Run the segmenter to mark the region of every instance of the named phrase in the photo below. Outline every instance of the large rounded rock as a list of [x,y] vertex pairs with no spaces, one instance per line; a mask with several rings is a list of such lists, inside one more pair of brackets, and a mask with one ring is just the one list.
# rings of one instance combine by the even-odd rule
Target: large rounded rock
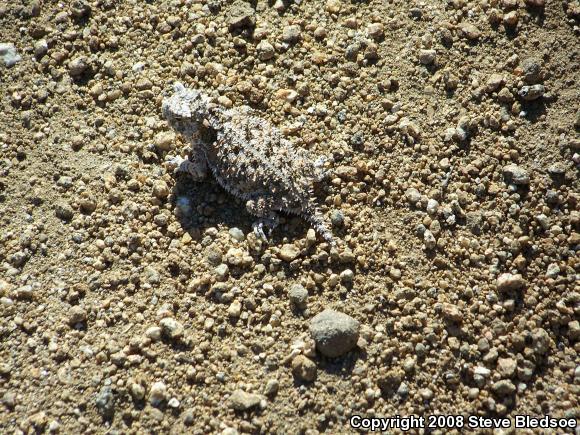
[[324,355],[328,357],[338,357],[350,351],[357,343],[359,336],[360,323],[353,318],[343,313],[335,311],[331,309],[327,309],[312,318],[310,325],[310,333],[316,344],[318,350]]

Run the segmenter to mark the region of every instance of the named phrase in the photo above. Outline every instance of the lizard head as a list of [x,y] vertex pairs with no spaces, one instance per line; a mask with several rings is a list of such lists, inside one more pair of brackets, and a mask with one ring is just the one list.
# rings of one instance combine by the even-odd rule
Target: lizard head
[[208,112],[208,107],[209,99],[202,93],[196,90],[188,89],[182,84],[178,82],[174,84],[174,93],[163,100],[162,105],[162,110],[163,116],[168,122],[172,128],[186,137],[192,137],[198,132]]

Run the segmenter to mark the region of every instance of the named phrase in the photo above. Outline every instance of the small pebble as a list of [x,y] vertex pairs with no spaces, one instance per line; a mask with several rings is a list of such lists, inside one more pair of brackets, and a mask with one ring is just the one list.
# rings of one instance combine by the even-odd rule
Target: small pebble
[[285,261],[290,262],[294,260],[300,255],[300,251],[296,245],[292,244],[284,244],[280,250],[278,255],[281,259]]
[[68,65],[69,69],[69,73],[72,77],[77,78],[84,74],[88,70],[89,66],[87,62],[86,58],[81,56],[74,59]]
[[521,68],[523,72],[523,76],[524,80],[528,85],[532,85],[536,84],[540,82],[542,77],[541,66],[540,61],[534,58],[525,58],[521,63]]
[[55,215],[60,219],[64,221],[69,221],[73,218],[74,214],[74,211],[70,205],[66,203],[60,203],[62,204],[57,204],[55,208]]
[[340,13],[341,9],[341,1],[339,0],[327,0],[326,2],[325,9],[328,13],[335,14],[336,14]]
[[16,394],[13,392],[8,391],[3,395],[2,399],[2,403],[9,409],[13,409],[16,404]]
[[145,333],[145,336],[149,338],[153,341],[158,341],[160,340],[162,335],[162,331],[161,327],[157,326],[152,326],[147,329]]
[[500,380],[492,385],[492,389],[495,394],[501,397],[510,395],[514,393],[515,393],[516,389],[515,385],[510,381],[508,380]]
[[155,137],[154,143],[157,148],[163,151],[169,151],[173,149],[176,139],[176,137],[174,133],[170,131],[162,132],[158,133]]
[[514,164],[510,164],[503,168],[503,173],[506,178],[510,181],[517,185],[528,185],[530,182],[530,178],[528,172],[523,168]]
[[462,22],[459,26],[460,34],[466,38],[470,40],[477,40],[481,35],[481,33],[477,27],[470,23],[464,22]]
[[445,303],[444,305],[443,303],[442,313],[445,318],[446,319],[454,322],[461,323],[463,322],[464,314],[459,310],[457,306],[453,305],[454,304]]
[[142,400],[145,396],[145,388],[140,384],[136,383],[132,383],[129,389],[130,393],[134,400],[138,401]]
[[423,234],[423,238],[425,246],[427,249],[431,250],[435,248],[437,244],[437,242],[434,235],[433,234],[429,229],[425,229],[424,233]]
[[408,188],[405,193],[405,196],[407,200],[411,205],[415,205],[421,201],[421,195],[417,189],[413,188]]
[[428,65],[432,64],[435,60],[436,56],[436,51],[432,49],[428,49],[430,50],[421,50],[419,53],[419,59],[420,63],[424,65]]
[[426,210],[429,215],[436,215],[439,207],[439,204],[437,200],[433,199],[429,199],[427,203],[427,205]]
[[183,337],[184,333],[184,328],[181,323],[176,320],[172,318],[166,317],[168,318],[163,318],[160,322],[160,326],[163,334],[170,339],[175,340]]
[[48,50],[48,45],[46,40],[44,39],[37,41],[34,45],[34,55],[37,60],[39,60],[47,54]]
[[227,277],[229,270],[229,268],[227,264],[222,263],[215,268],[214,271],[217,276],[219,280],[225,280]]
[[550,278],[554,278],[558,276],[560,274],[561,270],[557,263],[551,263],[550,265],[549,263],[546,273],[546,277]]
[[339,210],[333,210],[330,215],[330,219],[333,226],[337,228],[342,227],[344,224],[344,214]]
[[260,396],[256,394],[248,393],[242,390],[235,390],[231,395],[229,399],[229,406],[233,409],[237,411],[246,411],[256,407],[260,404],[261,398]]
[[296,25],[290,25],[285,27],[284,26],[282,33],[282,41],[292,44],[297,43],[300,39],[301,35],[301,31],[300,26]]
[[504,24],[509,27],[514,27],[518,24],[519,16],[517,11],[511,11],[504,15],[503,20]]
[[242,230],[236,227],[232,227],[228,232],[233,239],[239,242],[242,242],[244,239],[245,241],[245,236]]
[[237,300],[236,300],[232,302],[228,308],[227,313],[228,311],[228,316],[232,318],[239,318],[241,314],[242,306],[241,302]]
[[72,326],[76,325],[76,324],[85,322],[87,318],[87,314],[86,311],[80,306],[76,305],[72,307],[71,307],[68,312],[68,324]]
[[317,375],[317,368],[315,363],[304,355],[297,355],[292,361],[292,371],[295,376],[299,379],[306,382],[311,382],[315,380]]
[[267,41],[266,40],[262,40],[256,47],[257,53],[258,51],[258,56],[260,60],[265,61],[269,60],[273,58],[275,54],[275,50],[273,46]]
[[109,419],[113,416],[115,409],[115,402],[111,387],[109,386],[102,387],[97,396],[95,402],[98,411],[104,418]]
[[526,282],[523,278],[522,275],[518,274],[504,273],[499,276],[497,280],[497,284],[498,291],[503,292],[507,292],[515,290],[520,290],[526,287]]
[[94,212],[95,211],[97,207],[97,202],[90,198],[81,198],[79,201],[80,210],[84,213],[86,214],[90,214]]
[[152,406],[158,406],[167,399],[167,388],[165,384],[160,381],[156,381],[151,387],[149,394],[149,401]]
[[529,86],[524,86],[518,91],[518,95],[525,101],[532,101],[537,99],[543,96],[545,92],[544,86],[540,84]]
[[5,67],[11,67],[22,60],[21,56],[17,53],[15,45],[11,43],[0,43],[0,57],[4,63]]
[[169,195],[170,191],[168,186],[166,182],[162,180],[158,180],[154,183],[153,188],[153,193],[156,197],[160,199],[164,199]]
[[549,334],[545,329],[541,328],[537,328],[532,331],[532,347],[535,353],[542,356],[546,354],[550,348],[550,344],[551,340]]
[[247,28],[250,28],[254,26],[256,21],[255,15],[255,11],[249,3],[241,0],[236,0],[232,2],[232,3],[227,13],[228,18],[227,19],[228,25],[231,30]]
[[276,379],[269,379],[266,384],[264,388],[264,394],[269,397],[274,396],[278,393],[279,387],[279,381]]
[[505,81],[504,77],[500,74],[492,74],[489,78],[486,84],[485,88],[486,92],[491,93],[496,91],[502,86]]
[[352,283],[354,279],[354,272],[350,269],[346,269],[339,274],[341,282],[346,283]]
[[374,39],[379,39],[383,37],[384,33],[384,27],[382,23],[370,23],[367,28],[367,32],[370,37]]
[[168,401],[167,405],[172,408],[175,409],[179,408],[180,404],[180,402],[177,398],[173,397]]
[[499,358],[497,362],[497,366],[499,374],[503,377],[506,378],[512,377],[516,371],[517,367],[517,361],[512,358]]
[[191,426],[195,421],[195,414],[193,409],[186,409],[181,415],[182,420],[185,426]]
[[308,296],[308,292],[302,285],[298,284],[293,284],[288,291],[288,295],[291,303],[295,305],[298,309],[305,309],[307,304]]

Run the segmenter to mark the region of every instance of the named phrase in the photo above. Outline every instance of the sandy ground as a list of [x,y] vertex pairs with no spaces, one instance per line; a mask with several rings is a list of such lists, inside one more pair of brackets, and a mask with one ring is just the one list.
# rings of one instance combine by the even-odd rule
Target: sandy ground
[[[540,0],[356,1],[248,2],[208,1],[13,1],[0,1],[0,44],[0,70],[0,433],[351,433],[350,416],[379,417],[448,414],[511,418],[519,414],[578,419],[580,330],[578,173],[579,151],[579,1]],[[165,160],[187,152],[187,144],[161,118],[161,102],[175,80],[202,90],[224,107],[249,105],[280,128],[291,142],[315,155],[330,155],[330,177],[317,188],[317,198],[338,242],[335,248],[314,235],[304,220],[286,215],[267,243],[260,243],[252,232],[253,217],[211,178],[198,183],[173,173]],[[356,320],[355,347],[336,358],[325,357],[309,332],[312,317],[329,307]]]

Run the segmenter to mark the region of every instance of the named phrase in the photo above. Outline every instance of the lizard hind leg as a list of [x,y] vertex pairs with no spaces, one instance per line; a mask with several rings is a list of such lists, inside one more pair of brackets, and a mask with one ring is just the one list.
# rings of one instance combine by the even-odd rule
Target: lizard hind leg
[[316,183],[321,181],[329,176],[329,170],[324,167],[329,158],[325,156],[320,156],[313,164],[314,172],[313,179]]
[[279,218],[276,212],[269,207],[268,201],[264,198],[247,200],[246,207],[247,211],[258,218],[252,225],[255,235],[260,239],[268,241],[263,229],[267,229],[268,238],[274,229],[279,225]]
[[194,162],[190,160],[184,160],[178,168],[178,172],[182,172],[186,173],[195,181],[200,181],[206,178],[207,172],[207,166],[205,162],[198,161]]

